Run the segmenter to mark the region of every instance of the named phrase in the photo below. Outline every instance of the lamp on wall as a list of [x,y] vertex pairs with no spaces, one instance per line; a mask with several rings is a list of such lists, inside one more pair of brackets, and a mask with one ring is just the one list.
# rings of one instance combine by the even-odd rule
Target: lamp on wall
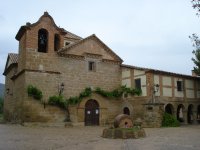
[[10,89],[8,87],[6,90],[7,95],[8,94],[9,94]]
[[158,92],[159,88],[159,84],[155,84],[154,87],[154,92]]
[[155,103],[155,95],[157,91],[158,93],[159,89],[159,84],[154,84],[153,88],[152,92],[153,90],[152,95],[152,103]]
[[59,95],[61,95],[63,93],[64,89],[64,83],[61,83],[59,87]]

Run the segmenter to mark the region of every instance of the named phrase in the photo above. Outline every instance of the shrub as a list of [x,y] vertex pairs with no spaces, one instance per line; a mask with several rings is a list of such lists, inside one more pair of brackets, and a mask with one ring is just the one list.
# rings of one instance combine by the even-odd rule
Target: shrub
[[30,96],[34,98],[34,99],[41,100],[43,96],[42,91],[35,87],[36,86],[30,85],[27,87],[28,96]]
[[176,127],[180,126],[180,122],[173,116],[171,114],[165,113],[164,113],[162,122],[162,126],[165,127]]
[[85,90],[79,94],[79,98],[82,99],[82,98],[91,96],[92,92],[92,91],[90,87],[86,87],[88,88],[85,88]]
[[56,105],[60,107],[61,108],[66,109],[67,103],[67,102],[64,98],[63,96],[53,96],[49,97],[48,103],[51,105]]
[[71,97],[68,99],[67,100],[69,104],[74,105],[78,104],[81,100],[81,98],[76,96],[75,97]]
[[124,92],[125,95],[129,94],[134,95],[141,95],[142,93],[141,89],[137,89],[129,88],[125,86],[121,86],[121,87],[110,92],[108,91],[103,90],[100,88],[98,86],[95,90],[96,93],[105,97],[112,98],[118,98],[122,96]]

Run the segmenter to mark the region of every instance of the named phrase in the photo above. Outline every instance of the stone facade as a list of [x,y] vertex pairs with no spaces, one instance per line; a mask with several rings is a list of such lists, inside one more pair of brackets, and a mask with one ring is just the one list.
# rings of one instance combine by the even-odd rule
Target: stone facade
[[[100,40],[96,35],[92,35],[86,38],[82,38],[57,26],[51,16],[46,11],[35,24],[28,23],[20,28],[15,38],[19,41],[19,54],[9,54],[7,60],[4,73],[6,77],[6,85],[5,104],[4,111],[5,119],[9,121],[30,122],[64,122],[66,115],[66,111],[56,107],[47,105],[49,97],[55,95],[59,95],[61,83],[64,87],[62,93],[65,98],[76,96],[87,87],[94,88],[99,87],[108,91],[114,90],[122,85],[133,88],[141,88],[142,92],[142,96],[130,96],[118,99],[119,100],[105,98],[97,94],[92,94],[92,97],[84,98],[78,105],[69,107],[70,114],[73,124],[84,125],[86,121],[86,115],[94,115],[98,116],[98,124],[103,125],[112,124],[116,116],[121,113],[129,113],[132,119],[145,118],[144,112],[146,109],[143,104],[150,102],[154,102],[158,101],[164,104],[163,110],[170,111],[175,115],[182,109],[185,122],[193,122],[189,116],[192,114],[197,122],[197,116],[200,115],[200,82],[198,77],[188,76],[156,70],[125,65],[122,65],[122,59]],[[35,86],[41,90],[43,94],[42,102],[35,101],[27,95],[27,86],[31,84]],[[99,108],[95,111],[86,110],[86,103],[90,100],[95,100]],[[180,86],[183,82],[185,86],[181,91],[177,91],[177,82]],[[154,85],[159,85],[159,90],[155,92]],[[177,115],[179,119],[181,117]]]

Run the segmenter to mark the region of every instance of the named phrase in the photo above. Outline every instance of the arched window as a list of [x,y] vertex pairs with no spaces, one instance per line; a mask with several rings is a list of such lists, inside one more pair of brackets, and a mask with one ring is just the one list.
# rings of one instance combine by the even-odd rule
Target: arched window
[[177,120],[181,121],[179,122],[184,122],[184,115],[183,117],[184,105],[183,104],[179,104],[177,108]]
[[169,114],[173,115],[174,109],[173,110],[173,105],[171,104],[167,104],[165,107],[165,112]]
[[60,38],[58,34],[55,34],[54,37],[54,51],[58,51],[60,47]]
[[47,52],[48,44],[48,34],[47,30],[43,29],[40,29],[38,32],[38,52],[41,52],[46,53]]
[[126,107],[123,109],[123,113],[127,115],[130,115],[130,111],[128,107]]
[[191,103],[188,107],[187,117],[188,119],[188,123],[192,124],[194,119],[193,114],[193,105]]

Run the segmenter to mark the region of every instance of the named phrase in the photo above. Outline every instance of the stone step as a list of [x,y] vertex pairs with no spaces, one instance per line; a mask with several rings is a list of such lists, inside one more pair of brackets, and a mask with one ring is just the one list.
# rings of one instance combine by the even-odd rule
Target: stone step
[[21,125],[28,127],[73,127],[72,123],[70,122],[54,122],[56,123],[48,122],[43,123],[41,122],[25,122]]

